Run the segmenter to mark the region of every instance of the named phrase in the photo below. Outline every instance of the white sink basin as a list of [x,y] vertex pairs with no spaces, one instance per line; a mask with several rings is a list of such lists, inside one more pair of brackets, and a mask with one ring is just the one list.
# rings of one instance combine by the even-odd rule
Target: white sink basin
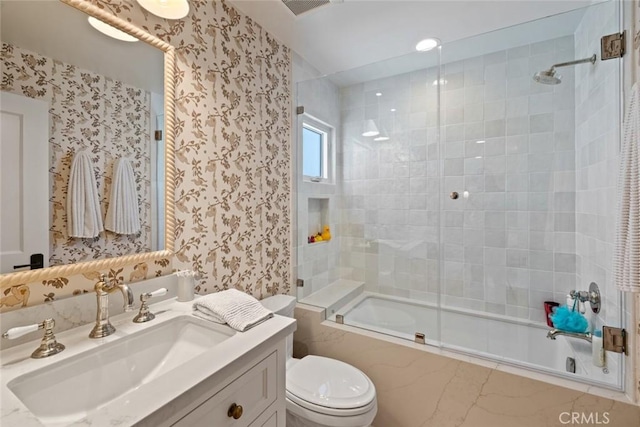
[[6,386],[36,417],[46,424],[69,423],[85,417],[88,412],[93,411],[153,380],[185,364],[231,337],[232,331],[190,316],[183,315],[147,328],[122,338],[14,378]]

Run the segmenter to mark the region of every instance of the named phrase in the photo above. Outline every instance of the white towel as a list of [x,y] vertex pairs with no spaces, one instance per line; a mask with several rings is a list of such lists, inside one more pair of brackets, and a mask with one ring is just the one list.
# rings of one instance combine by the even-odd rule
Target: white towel
[[620,157],[618,189],[619,196],[617,230],[614,263],[616,286],[618,290],[633,292],[640,292],[640,149],[638,145],[640,141],[640,88],[637,82],[633,87],[624,125],[624,133]]
[[204,319],[223,324],[226,323],[234,329],[243,332],[268,319],[273,317],[273,313],[267,309],[255,298],[245,293],[235,289],[231,289],[204,296],[195,301],[193,305],[195,315]]
[[76,153],[72,162],[68,186],[67,201],[67,221],[68,233],[70,237],[85,238],[95,238],[104,230],[97,187],[93,168],[91,158],[88,152],[81,150]]
[[122,158],[118,158],[114,165],[110,197],[108,208],[105,221],[105,228],[116,233],[125,235],[138,233],[141,228],[139,214],[138,198],[137,198],[135,177],[131,163],[128,159]]

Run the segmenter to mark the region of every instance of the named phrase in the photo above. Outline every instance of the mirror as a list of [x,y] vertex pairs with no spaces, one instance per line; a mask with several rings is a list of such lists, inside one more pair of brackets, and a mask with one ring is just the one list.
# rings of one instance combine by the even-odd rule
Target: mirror
[[[173,248],[173,204],[165,201],[173,199],[174,157],[173,136],[174,115],[175,55],[173,47],[159,39],[83,0],[0,2],[2,78],[0,97],[1,116],[0,191],[0,268],[2,286],[100,270],[130,263],[171,257]],[[135,39],[131,41],[116,40],[94,29],[87,19],[93,17]]]

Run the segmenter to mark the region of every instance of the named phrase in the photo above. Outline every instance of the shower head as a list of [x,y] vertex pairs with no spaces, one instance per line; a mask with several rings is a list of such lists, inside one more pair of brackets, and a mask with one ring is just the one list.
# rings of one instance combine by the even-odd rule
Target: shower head
[[596,56],[595,54],[588,58],[561,63],[555,64],[549,69],[535,73],[533,77],[534,81],[543,84],[552,85],[556,85],[561,83],[561,76],[556,74],[555,68],[575,65],[585,63],[589,63],[594,64],[596,61]]
[[534,74],[533,79],[538,83],[550,85],[556,85],[561,83],[561,76],[556,74],[555,70],[553,68],[548,70],[538,72]]

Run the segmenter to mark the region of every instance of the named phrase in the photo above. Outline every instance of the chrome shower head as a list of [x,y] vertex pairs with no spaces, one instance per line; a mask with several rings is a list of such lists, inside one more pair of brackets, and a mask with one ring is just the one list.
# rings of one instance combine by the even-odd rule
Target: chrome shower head
[[556,74],[555,70],[553,69],[537,72],[532,78],[538,83],[549,85],[556,85],[561,83],[561,76]]
[[588,58],[555,64],[548,70],[541,71],[534,74],[533,79],[537,82],[543,84],[552,85],[556,85],[561,83],[561,76],[556,74],[555,68],[575,65],[584,63],[588,63],[595,64],[596,60],[596,56],[595,54]]

